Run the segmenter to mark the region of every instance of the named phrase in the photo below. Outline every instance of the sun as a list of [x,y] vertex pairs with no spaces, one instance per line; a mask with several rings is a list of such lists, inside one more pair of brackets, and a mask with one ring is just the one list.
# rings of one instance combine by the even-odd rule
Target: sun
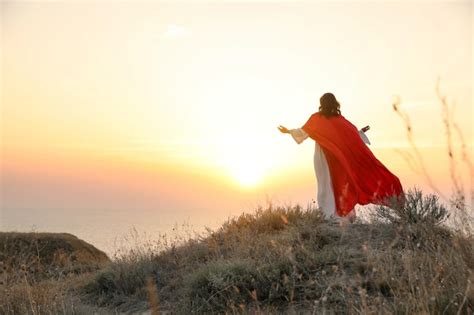
[[238,141],[234,141],[232,147],[228,147],[223,154],[222,160],[224,163],[224,168],[233,181],[237,183],[242,187],[247,188],[253,188],[261,184],[268,170],[268,165],[263,158],[264,155],[259,152],[256,146],[250,145],[247,143],[245,146],[238,143]]
[[265,79],[243,75],[230,75],[226,72],[221,73],[222,80],[217,81],[213,80],[208,86],[205,81],[200,89],[201,93],[199,101],[201,106],[196,119],[202,123],[199,127],[202,131],[203,137],[211,144],[207,153],[216,166],[220,167],[226,175],[230,177],[234,183],[246,188],[254,188],[262,184],[266,176],[270,175],[276,163],[282,159],[279,149],[281,142],[281,136],[276,129],[274,119],[268,116],[274,112],[266,104],[275,104],[281,101],[277,98],[268,97],[275,94],[272,86]]
[[233,179],[243,188],[255,188],[262,184],[266,175],[270,172],[271,161],[267,160],[267,155],[265,151],[265,147],[261,145],[260,141],[255,139],[251,140],[251,135],[242,137],[239,139],[235,138],[230,142],[231,146],[227,148],[225,155],[225,167]]
[[261,181],[263,176],[263,171],[255,165],[249,164],[243,164],[233,167],[231,171],[233,177],[241,186],[246,187],[254,187],[258,185]]

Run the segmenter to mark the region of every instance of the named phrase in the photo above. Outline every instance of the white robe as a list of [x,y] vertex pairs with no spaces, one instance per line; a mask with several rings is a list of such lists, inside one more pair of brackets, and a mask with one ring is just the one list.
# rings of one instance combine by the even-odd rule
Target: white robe
[[[324,153],[319,144],[315,140],[314,165],[314,170],[316,175],[318,188],[317,193],[317,200],[318,206],[328,218],[344,219],[337,215],[336,210],[335,200],[329,168]],[[299,144],[308,138],[308,134],[300,128],[290,130],[290,133],[294,140]],[[366,144],[371,144],[364,132],[358,131],[362,139]],[[343,218],[351,219],[356,216],[354,209],[349,215]]]

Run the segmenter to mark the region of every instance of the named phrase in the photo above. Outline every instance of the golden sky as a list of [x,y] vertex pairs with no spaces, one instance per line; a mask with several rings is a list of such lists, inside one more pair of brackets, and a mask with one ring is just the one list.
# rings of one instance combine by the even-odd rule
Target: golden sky
[[52,2],[27,2],[3,1],[1,6],[2,92],[1,141],[2,208],[153,209],[160,211],[205,211],[209,214],[235,211],[267,198],[281,202],[305,202],[316,196],[316,186],[312,165],[313,142],[308,141],[298,146],[287,136],[279,134],[276,128],[280,123],[291,128],[300,127],[317,108],[319,97],[326,92],[334,93],[342,105],[342,114],[360,128],[369,124],[372,148],[381,161],[400,177],[405,186],[426,185],[420,176],[410,170],[394,149],[407,147],[404,126],[392,110],[391,104],[394,94],[401,97],[403,109],[411,115],[417,144],[423,148],[431,171],[440,186],[449,190],[449,179],[444,151],[445,139],[440,106],[435,93],[436,79],[441,78],[441,89],[456,106],[454,116],[463,129],[467,143],[472,146],[472,5],[471,1],[427,2],[274,2],[190,3],[86,1]]

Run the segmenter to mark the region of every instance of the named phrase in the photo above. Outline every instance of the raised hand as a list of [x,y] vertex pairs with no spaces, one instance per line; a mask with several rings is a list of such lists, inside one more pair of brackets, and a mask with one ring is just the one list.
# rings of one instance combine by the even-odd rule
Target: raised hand
[[282,133],[290,133],[290,131],[285,127],[281,125],[279,127],[278,125],[278,130]]

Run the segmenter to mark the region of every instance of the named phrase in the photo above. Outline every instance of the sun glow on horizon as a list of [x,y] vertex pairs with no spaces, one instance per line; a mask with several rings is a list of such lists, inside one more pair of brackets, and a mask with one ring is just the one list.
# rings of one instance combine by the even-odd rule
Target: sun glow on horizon
[[245,136],[239,141],[232,141],[218,154],[221,156],[216,158],[222,161],[222,169],[229,174],[240,186],[248,189],[257,187],[262,183],[265,177],[270,171],[271,161],[265,161],[268,155],[263,149],[262,146],[258,146],[256,142],[251,140],[245,142]]
[[222,80],[201,83],[199,104],[200,108],[197,114],[203,124],[199,126],[203,137],[212,143],[209,154],[209,163],[218,166],[243,188],[251,189],[261,185],[264,179],[275,166],[289,160],[291,152],[283,150],[284,143],[289,144],[279,132],[276,127],[281,119],[271,107],[282,107],[286,101],[281,96],[274,93],[268,79],[264,78],[261,74],[249,75],[230,73],[215,70],[216,75]]
[[256,168],[255,165],[246,164],[248,165],[241,165],[232,169],[232,173],[233,177],[237,180],[240,185],[244,187],[251,188],[257,186],[261,182],[262,178],[262,173],[261,169]]
[[224,202],[237,202],[259,193],[314,197],[315,178],[313,167],[314,140],[309,139],[297,146],[290,136],[277,132],[280,124],[290,128],[299,128],[318,107],[319,96],[332,91],[340,101],[342,114],[358,127],[370,125],[369,139],[380,160],[410,184],[423,179],[407,168],[404,161],[392,148],[408,151],[410,147],[403,123],[391,109],[391,95],[400,95],[401,109],[410,114],[415,143],[425,152],[436,179],[444,183],[449,179],[448,162],[433,154],[435,147],[446,145],[441,108],[435,92],[436,77],[440,76],[442,93],[458,104],[454,117],[465,134],[466,143],[472,145],[472,83],[471,14],[469,5],[435,5],[355,3],[350,5],[323,3],[299,3],[280,5],[257,3],[225,4],[211,3],[193,6],[168,3],[123,3],[100,5],[90,2],[33,4],[11,0],[2,10],[2,72],[1,169],[6,193],[1,197],[8,206],[37,208],[79,204],[94,208],[134,206],[142,199],[144,207],[154,202],[160,208],[190,209],[205,204],[216,208],[214,195],[218,191]]

